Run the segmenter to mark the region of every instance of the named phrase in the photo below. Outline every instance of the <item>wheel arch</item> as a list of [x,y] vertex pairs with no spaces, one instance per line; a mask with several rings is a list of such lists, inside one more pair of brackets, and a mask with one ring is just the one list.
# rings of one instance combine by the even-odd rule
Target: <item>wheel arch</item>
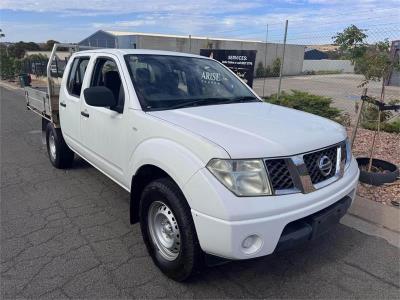
[[172,140],[160,138],[156,138],[147,140],[139,145],[132,154],[129,166],[130,175],[128,175],[131,180],[130,184],[131,190],[130,219],[132,224],[138,222],[138,217],[137,208],[139,204],[140,194],[143,189],[145,184],[147,184],[152,180],[162,177],[167,177],[171,178],[183,193],[183,188],[187,181],[200,169],[205,166],[205,163],[191,151],[182,145]]
[[41,122],[41,130],[42,128],[41,137],[41,141],[43,145],[46,145],[46,134],[47,126],[50,121],[42,117]]
[[173,179],[165,171],[158,167],[154,165],[149,164],[145,164],[139,168],[134,176],[132,176],[131,184],[130,203],[130,223],[133,224],[137,223],[139,220],[139,206],[141,194],[146,185],[155,179],[167,177]]

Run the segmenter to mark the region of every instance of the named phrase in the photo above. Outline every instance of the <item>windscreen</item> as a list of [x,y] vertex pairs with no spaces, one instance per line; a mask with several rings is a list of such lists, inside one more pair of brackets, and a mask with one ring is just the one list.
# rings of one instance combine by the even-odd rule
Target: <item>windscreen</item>
[[193,106],[222,104],[227,103],[259,101],[247,87],[222,65],[215,61],[207,59],[179,56],[158,55],[126,55],[125,59],[137,94],[144,110],[156,110],[173,109]]

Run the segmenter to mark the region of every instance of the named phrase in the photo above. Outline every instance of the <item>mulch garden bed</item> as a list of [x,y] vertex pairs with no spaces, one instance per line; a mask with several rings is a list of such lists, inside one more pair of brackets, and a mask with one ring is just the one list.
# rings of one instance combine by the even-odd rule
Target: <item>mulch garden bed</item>
[[[380,186],[373,186],[361,183],[359,183],[357,193],[359,196],[385,204],[392,205],[392,201],[400,201],[400,180],[398,179],[393,183]],[[400,166],[400,134],[383,132],[380,132],[377,138],[373,157],[376,158],[385,160]],[[374,131],[359,128],[357,134],[355,142],[352,150],[355,157],[369,157],[374,133]],[[349,137],[352,129],[348,128]]]

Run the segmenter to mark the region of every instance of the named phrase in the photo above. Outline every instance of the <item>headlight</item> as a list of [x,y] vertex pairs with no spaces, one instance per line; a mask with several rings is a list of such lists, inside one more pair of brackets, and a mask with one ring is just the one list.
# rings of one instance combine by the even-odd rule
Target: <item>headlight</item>
[[262,160],[257,159],[245,160],[212,159],[207,165],[207,167],[214,176],[224,185],[237,196],[254,196],[271,195],[271,188],[268,179],[265,167]]
[[345,148],[346,146],[346,160],[345,169],[349,166],[352,158],[351,145],[350,139],[348,138],[346,138],[346,142],[344,143],[346,143]]

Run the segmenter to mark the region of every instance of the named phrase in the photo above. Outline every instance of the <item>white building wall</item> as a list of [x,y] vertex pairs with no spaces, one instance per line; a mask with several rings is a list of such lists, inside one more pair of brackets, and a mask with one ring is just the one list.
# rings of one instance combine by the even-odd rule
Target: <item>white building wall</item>
[[[282,44],[278,44],[268,43],[266,48],[266,44],[261,42],[243,41],[238,41],[192,38],[190,42],[188,38],[165,37],[155,36],[138,36],[138,48],[160,50],[174,51],[198,54],[200,53],[200,49],[205,49],[209,48],[216,49],[247,50],[257,50],[255,69],[260,61],[265,67],[265,52],[267,50],[266,65],[272,66],[273,62],[277,57],[282,58],[283,46]],[[283,75],[297,75],[301,73],[303,64],[305,46],[301,45],[287,45],[283,70]]]
[[131,49],[138,48],[137,43],[137,37],[135,36],[117,36],[117,47],[121,49]]
[[304,60],[303,65],[302,71],[304,72],[311,71],[340,71],[344,73],[354,73],[354,67],[351,62],[352,61],[346,60],[329,60],[326,59],[322,60]]
[[[255,71],[260,62],[265,66],[271,66],[276,58],[282,58],[283,44],[268,43],[267,45],[261,42],[250,41],[225,40],[198,38],[181,37],[148,35],[126,34],[114,35],[112,32],[107,32],[100,30],[79,43],[80,44],[100,47],[117,48],[126,48],[130,49],[134,48],[145,49],[164,50],[200,54],[200,49],[205,49],[209,48],[216,49],[241,50],[257,50],[255,66]],[[283,70],[283,75],[300,75],[302,71],[305,46],[299,45],[289,45],[286,46],[286,52]]]

